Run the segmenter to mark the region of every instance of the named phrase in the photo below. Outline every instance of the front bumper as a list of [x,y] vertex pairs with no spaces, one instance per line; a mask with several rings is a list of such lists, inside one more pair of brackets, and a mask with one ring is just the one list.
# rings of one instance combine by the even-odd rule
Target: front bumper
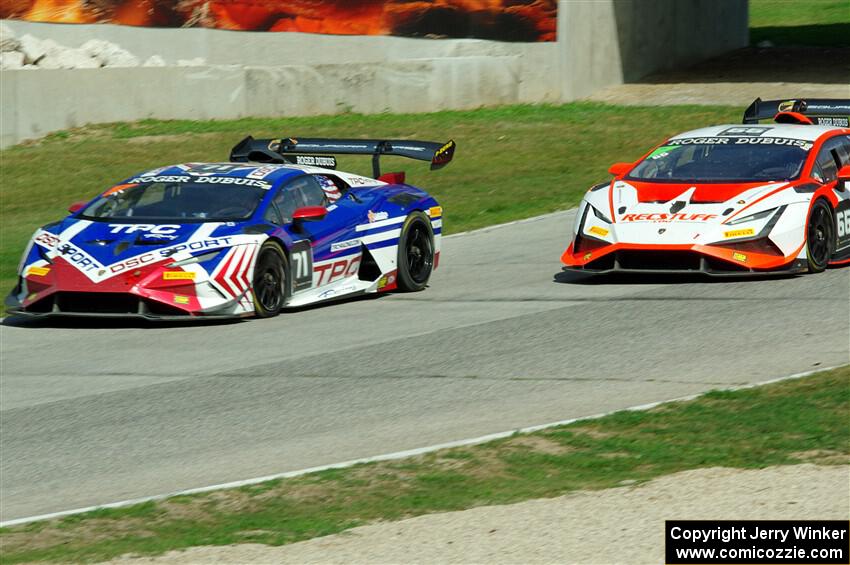
[[807,271],[807,261],[794,256],[786,257],[749,251],[743,252],[724,247],[675,245],[661,246],[616,244],[575,253],[572,243],[562,257],[565,271],[599,274],[622,273],[657,274],[695,274],[716,277],[736,277],[795,274]]
[[63,257],[53,257],[49,264],[39,260],[22,268],[17,284],[5,301],[8,314],[35,317],[70,316],[77,317],[132,318],[152,320],[203,320],[247,317],[254,314],[252,296],[243,281],[247,281],[245,274],[227,279],[230,296],[217,288],[206,270],[193,267],[170,267],[163,261],[128,269],[113,276],[97,279],[104,274],[103,270],[93,276],[70,263]]
[[192,321],[234,319],[243,317],[243,314],[221,314],[186,311],[130,293],[66,292],[55,292],[33,303],[26,306],[19,300],[17,293],[13,290],[5,299],[6,312],[11,315],[33,318],[64,317],[141,319],[155,321]]

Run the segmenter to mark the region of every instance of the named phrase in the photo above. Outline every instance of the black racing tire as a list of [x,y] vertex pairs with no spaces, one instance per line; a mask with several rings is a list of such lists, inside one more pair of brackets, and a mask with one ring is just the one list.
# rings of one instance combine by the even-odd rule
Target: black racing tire
[[433,270],[435,256],[434,235],[429,219],[424,213],[417,211],[410,214],[405,221],[401,233],[398,247],[397,276],[399,289],[408,292],[415,292],[423,290],[427,285]]
[[825,270],[834,251],[835,245],[835,225],[832,208],[825,200],[819,199],[814,204],[810,212],[806,227],[806,243],[808,272],[813,273],[818,273]]
[[262,318],[274,317],[279,314],[285,303],[288,295],[288,289],[289,271],[287,259],[282,247],[277,242],[267,241],[260,249],[255,265],[252,286],[256,316]]

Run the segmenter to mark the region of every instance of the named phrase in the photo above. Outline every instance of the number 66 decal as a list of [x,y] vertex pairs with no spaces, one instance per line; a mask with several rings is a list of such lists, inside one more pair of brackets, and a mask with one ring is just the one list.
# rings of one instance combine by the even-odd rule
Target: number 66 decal
[[836,218],[838,234],[839,237],[850,236],[850,208],[844,211],[840,211],[836,213]]
[[301,240],[294,243],[290,250],[291,273],[292,283],[292,291],[295,292],[312,287],[313,275],[313,265],[312,248],[309,240]]

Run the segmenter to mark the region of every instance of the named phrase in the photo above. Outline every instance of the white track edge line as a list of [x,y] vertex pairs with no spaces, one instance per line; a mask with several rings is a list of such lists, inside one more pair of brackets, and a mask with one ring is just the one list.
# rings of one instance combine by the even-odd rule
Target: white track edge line
[[[515,434],[530,433],[550,428],[572,424],[578,422],[599,419],[617,412],[628,411],[645,411],[664,404],[693,400],[711,392],[707,391],[685,396],[618,409],[602,413],[531,426],[423,447],[314,467],[248,479],[194,488],[156,495],[57,512],[9,520],[0,522],[0,528],[57,518],[104,509],[120,508],[142,503],[162,500],[173,497],[248,486],[279,479],[291,478],[327,470],[346,468],[360,464],[401,459],[445,449],[480,444],[509,437]],[[845,365],[829,366],[759,382],[711,390],[732,391],[749,389],[784,381],[802,378],[817,373],[836,369]]]

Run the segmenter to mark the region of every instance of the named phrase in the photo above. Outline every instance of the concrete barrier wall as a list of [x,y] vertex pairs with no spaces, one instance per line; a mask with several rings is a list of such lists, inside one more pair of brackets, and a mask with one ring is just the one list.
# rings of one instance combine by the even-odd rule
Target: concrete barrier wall
[[603,87],[635,81],[653,72],[682,67],[748,44],[748,5],[746,0],[579,0],[566,2],[562,0],[558,24],[560,45],[562,98],[568,100],[584,97]]
[[18,35],[27,33],[75,48],[94,36],[117,43],[142,59],[157,54],[173,65],[179,59],[205,58],[207,66],[3,71],[0,90],[0,148],[55,131],[86,124],[143,119],[220,119],[329,114],[343,112],[423,112],[517,103],[560,103],[583,97],[602,87],[636,80],[653,71],[681,66],[747,44],[747,0],[560,0],[558,43],[519,44],[477,40],[437,40],[389,37],[334,36],[291,33],[259,33],[198,29],[158,29],[100,25],[69,25],[6,21]]
[[298,65],[274,67],[251,67],[233,66],[4,71],[0,87],[2,102],[2,145],[7,146],[22,140],[38,138],[50,132],[93,123],[137,120],[151,117],[163,119],[233,119],[243,117],[274,117],[331,114],[347,111],[362,113],[403,112],[443,109],[466,109],[489,105],[522,103],[523,89],[517,78],[521,74],[519,57],[454,57],[351,65]]

